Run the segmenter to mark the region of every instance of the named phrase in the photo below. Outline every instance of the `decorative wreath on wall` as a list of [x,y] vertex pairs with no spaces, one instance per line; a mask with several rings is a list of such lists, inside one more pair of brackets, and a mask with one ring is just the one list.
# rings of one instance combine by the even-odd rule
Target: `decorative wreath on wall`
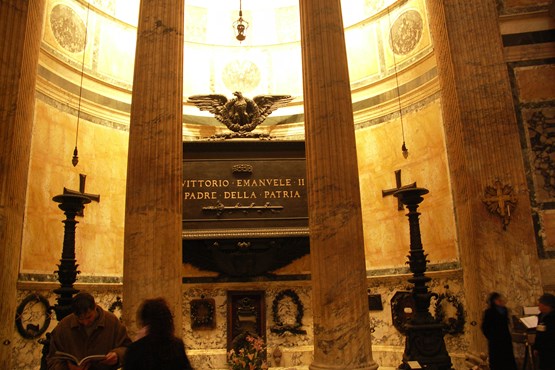
[[391,304],[392,322],[395,328],[403,335],[407,335],[407,325],[412,316],[415,309],[415,304],[412,293],[411,291],[397,291],[391,299],[390,304]]
[[202,298],[198,299],[191,300],[190,304],[191,310],[190,309],[191,327],[193,330],[208,329],[214,329],[216,324],[215,321],[215,299],[208,299]]
[[[294,291],[290,289],[286,289],[278,293],[274,299],[272,306],[273,318],[275,325],[270,329],[272,333],[282,334],[288,331],[294,334],[307,334],[306,330],[301,329],[302,325],[302,321],[304,314],[304,307],[298,295]],[[292,301],[296,308],[295,320],[295,324],[291,325],[287,325],[283,323],[284,319],[280,317],[279,308],[279,304],[284,298],[289,297]]]
[[[464,326],[466,321],[464,308],[462,302],[455,296],[447,292],[439,295],[435,303],[435,314],[436,320],[446,325],[444,331],[449,334],[460,334],[464,332]],[[449,315],[445,307],[448,305],[452,306],[455,310],[455,315]]]
[[116,300],[112,302],[112,303],[108,309],[108,311],[114,314],[115,314],[116,309],[119,310],[120,314],[119,320],[122,321],[123,321],[123,317],[121,315],[123,308],[123,303],[121,297],[117,296],[116,295]]
[[26,339],[35,339],[41,336],[48,328],[50,324],[52,308],[46,298],[40,294],[34,293],[24,298],[17,308],[15,320],[17,330],[22,337]]

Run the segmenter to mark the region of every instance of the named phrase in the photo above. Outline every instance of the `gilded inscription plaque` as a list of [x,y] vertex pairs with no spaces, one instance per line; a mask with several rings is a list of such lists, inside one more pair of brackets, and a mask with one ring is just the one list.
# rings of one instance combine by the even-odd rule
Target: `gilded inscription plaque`
[[183,262],[202,270],[218,272],[225,278],[234,277],[248,278],[268,274],[309,253],[307,196],[304,142],[244,140],[230,140],[218,142],[197,142],[183,143]]
[[[307,212],[306,175],[304,149],[296,155],[288,151],[282,158],[279,150],[273,153],[262,151],[258,152],[259,158],[243,151],[245,147],[238,143],[233,150],[227,151],[229,144],[223,147],[218,159],[207,155],[184,159],[183,190],[183,215],[184,229],[204,229],[246,227],[274,227],[303,226],[307,225]],[[211,143],[210,149],[219,146],[215,143]],[[264,143],[276,146],[276,143]]]

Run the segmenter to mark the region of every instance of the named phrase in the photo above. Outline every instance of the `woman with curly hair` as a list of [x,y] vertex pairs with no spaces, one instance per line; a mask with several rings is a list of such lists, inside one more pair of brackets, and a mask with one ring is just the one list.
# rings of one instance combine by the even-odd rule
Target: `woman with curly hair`
[[138,311],[137,317],[138,321],[143,328],[144,336],[129,346],[125,355],[124,370],[193,370],[185,353],[183,340],[174,336],[175,331],[173,317],[166,301],[162,298],[144,300]]

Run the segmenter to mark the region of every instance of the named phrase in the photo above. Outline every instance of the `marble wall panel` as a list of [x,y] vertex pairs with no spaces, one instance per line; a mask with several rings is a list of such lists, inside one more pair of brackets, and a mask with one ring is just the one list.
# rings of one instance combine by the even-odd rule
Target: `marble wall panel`
[[78,217],[79,224],[76,229],[76,255],[81,273],[88,276],[121,276],[123,257],[123,235],[127,148],[128,133],[116,130],[81,119],[79,125],[79,164],[74,168],[71,163],[77,126],[76,117],[60,110],[37,98],[36,107],[36,121],[34,127],[31,151],[30,173],[28,187],[20,273],[52,274],[60,258],[64,231],[62,221],[65,217],[55,202],[51,200],[53,196],[62,193],[64,187],[79,191],[79,174],[87,174],[85,192],[100,195],[100,203],[93,202],[85,207],[85,218]]
[[[312,315],[310,290],[305,284],[298,286],[291,286],[291,284],[262,284],[254,285],[250,283],[245,285],[237,285],[233,290],[265,290],[266,310],[266,332],[268,353],[270,362],[274,361],[271,355],[277,346],[283,353],[281,366],[309,365],[312,354]],[[189,288],[185,284],[183,299],[183,324],[184,340],[193,365],[205,369],[226,369],[227,328],[227,289],[206,284]],[[271,328],[274,324],[272,312],[272,307],[275,296],[285,289],[292,289],[298,296],[304,307],[304,313],[302,329],[306,330],[308,334],[294,334],[287,332],[283,334],[272,333]],[[215,299],[216,307],[216,328],[209,330],[195,330],[191,329],[190,308],[190,301],[202,297]]]
[[555,251],[555,210],[546,210],[542,215],[543,235],[546,242],[544,246],[546,250],[551,251]]
[[[312,358],[312,330],[310,287],[305,284],[283,283],[233,284],[232,289],[262,289],[266,290],[268,357],[271,365],[276,365],[271,354],[278,346],[283,354],[280,367],[297,369],[309,365]],[[185,342],[191,359],[196,366],[208,369],[225,369],[227,289],[220,284],[196,284],[191,287],[184,286],[183,305]],[[370,322],[372,327],[373,353],[379,364],[385,368],[398,366],[402,357],[404,345],[404,336],[393,327],[390,304],[390,300],[397,291],[409,289],[410,285],[407,281],[408,275],[400,276],[381,276],[368,278],[368,291],[373,294],[380,294],[384,309],[380,311],[369,311]],[[292,289],[297,293],[305,309],[302,328],[307,331],[307,335],[286,333],[281,335],[273,333],[269,330],[273,324],[271,309],[275,296],[284,289]],[[216,299],[216,328],[212,330],[192,330],[190,323],[190,300],[202,297]],[[463,288],[462,273],[459,269],[432,273],[431,289],[438,293],[448,292],[457,298],[464,306],[465,298]],[[457,369],[463,369],[462,360],[468,348],[468,336],[464,334],[446,335],[445,339],[448,350],[452,356]],[[467,327],[472,323],[466,322]]]
[[[531,53],[525,60],[508,63],[511,82],[523,148],[532,208],[532,217],[536,233],[536,241],[542,275],[544,289],[552,289],[555,285],[554,273],[555,269],[555,249],[554,245],[555,237],[554,227],[555,197],[555,155],[552,149],[554,144],[553,139],[555,132],[555,90],[550,82],[555,78],[555,66],[551,59],[543,59],[542,55]],[[542,43],[532,45],[538,50]],[[553,47],[549,54],[553,56]]]
[[516,69],[516,80],[519,90],[520,101],[524,103],[529,102],[541,102],[553,100],[555,96],[555,84],[551,83],[555,80],[555,64],[544,64],[546,65],[529,66]]
[[[282,358],[278,368],[289,369],[306,369],[312,360],[313,332],[311,290],[309,282],[285,282],[206,284],[183,284],[183,337],[187,352],[195,368],[205,370],[214,369],[221,370],[226,369],[227,290],[266,290],[266,318],[268,358],[271,367],[278,369],[272,353],[278,347],[282,353]],[[372,333],[373,355],[378,364],[384,369],[396,367],[400,363],[404,347],[404,337],[392,324],[390,300],[397,291],[409,289],[410,285],[407,281],[408,275],[368,277],[368,293],[381,295],[383,311],[368,311]],[[308,332],[304,334],[294,334],[287,332],[283,334],[272,333],[270,329],[274,324],[272,313],[272,305],[276,296],[285,289],[291,289],[297,294],[304,307],[304,315],[301,328]],[[23,339],[19,334],[15,333],[14,370],[38,370],[42,346],[35,340]],[[465,298],[461,270],[447,270],[429,273],[433,280],[430,284],[431,290],[439,294],[448,292],[455,297],[465,306]],[[216,328],[208,330],[191,330],[190,301],[203,297],[215,299]],[[77,288],[91,292],[103,308],[108,309],[122,292],[120,284],[88,284]],[[463,333],[445,336],[447,347],[457,370],[462,370],[464,354],[469,348],[469,336]],[[18,291],[18,304],[30,293],[38,293],[46,297],[51,304],[55,304],[55,297],[51,292],[54,284],[26,282],[19,282],[25,286]],[[520,347],[516,347],[517,356],[521,357],[523,353]],[[54,317],[48,330],[55,328],[56,322]],[[466,320],[465,331],[474,324]],[[118,308],[116,315],[121,314]]]
[[[409,242],[408,223],[404,212],[397,209],[397,200],[393,196],[383,197],[382,190],[396,188],[395,170],[401,170],[402,186],[415,182],[418,186],[428,188],[430,192],[420,207],[422,236],[424,245],[432,263],[444,263],[457,261],[458,257],[452,199],[439,100],[434,100],[403,116],[403,128],[399,119],[392,119],[385,122],[357,130],[357,145],[367,266],[367,270],[401,267],[405,265]],[[403,129],[409,152],[408,158],[404,158],[401,149]]]

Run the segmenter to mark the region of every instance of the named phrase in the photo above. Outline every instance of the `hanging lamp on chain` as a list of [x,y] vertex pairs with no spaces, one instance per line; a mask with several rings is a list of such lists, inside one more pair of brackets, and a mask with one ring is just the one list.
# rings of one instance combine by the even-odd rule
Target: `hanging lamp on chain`
[[[394,72],[396,84],[397,101],[398,105],[400,120],[402,139],[402,143],[401,150],[404,158],[408,158],[409,152],[405,140],[405,132],[404,127],[403,114],[401,102],[401,98],[399,82],[398,69],[396,57],[394,51],[392,50],[393,61],[394,65]],[[388,13],[387,11],[388,16],[389,28],[389,37],[391,40],[392,34],[392,27],[390,15],[390,7],[388,7]]]
[[84,68],[87,42],[90,7],[89,3],[87,5],[86,22],[85,29],[83,47],[83,52],[81,69],[79,95],[77,113],[76,133],[75,140],[75,147],[73,152],[72,163],[74,167],[78,164],[79,160],[78,153],[78,144],[79,128],[81,111],[82,95],[83,90]]
[[240,42],[244,41],[246,37],[246,32],[249,27],[249,23],[245,20],[243,19],[242,8],[242,0],[240,0],[239,3],[239,18],[232,24],[233,28],[236,32],[236,39]]

